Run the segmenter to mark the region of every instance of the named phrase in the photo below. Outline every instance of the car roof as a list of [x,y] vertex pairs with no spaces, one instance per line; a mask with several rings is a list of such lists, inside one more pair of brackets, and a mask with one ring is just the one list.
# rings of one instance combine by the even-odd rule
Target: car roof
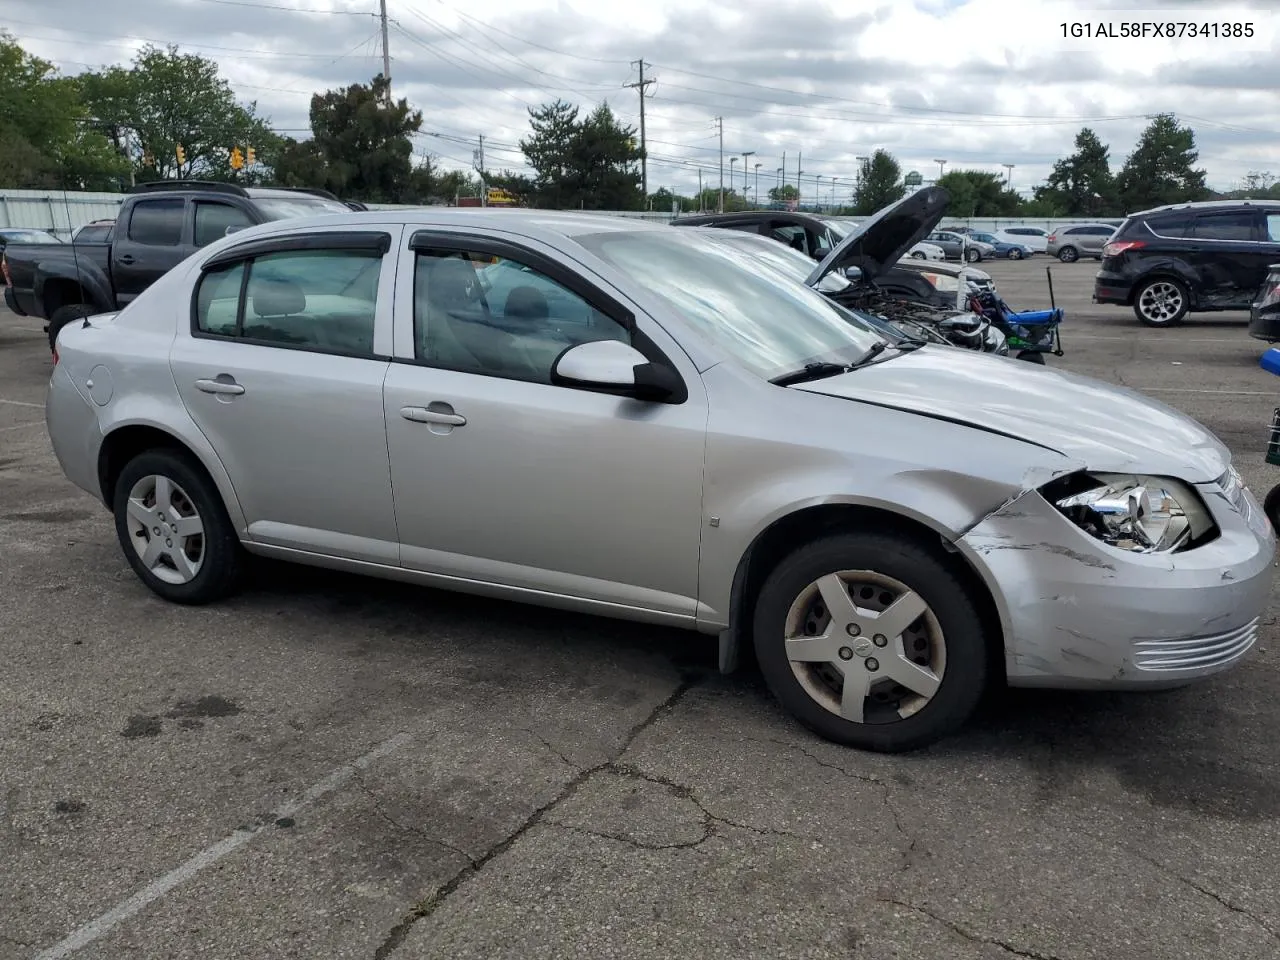
[[1229,199],[1225,200],[1187,202],[1166,205],[1128,214],[1130,218],[1143,217],[1160,213],[1175,211],[1188,211],[1224,209],[1247,207],[1255,207],[1265,209],[1280,209],[1280,200],[1262,199]]

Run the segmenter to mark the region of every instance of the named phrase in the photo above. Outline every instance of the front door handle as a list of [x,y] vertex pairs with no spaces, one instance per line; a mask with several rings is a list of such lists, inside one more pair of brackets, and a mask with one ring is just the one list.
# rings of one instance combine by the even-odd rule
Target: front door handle
[[425,407],[406,406],[401,408],[400,413],[403,418],[414,422],[455,426],[464,426],[467,422],[466,418],[455,413],[429,409]]
[[126,254],[117,258],[117,262],[118,262],[124,265],[131,265],[135,262],[135,258],[131,255]]
[[200,379],[195,382],[196,388],[203,392],[218,395],[241,395],[245,393],[244,387],[230,379]]

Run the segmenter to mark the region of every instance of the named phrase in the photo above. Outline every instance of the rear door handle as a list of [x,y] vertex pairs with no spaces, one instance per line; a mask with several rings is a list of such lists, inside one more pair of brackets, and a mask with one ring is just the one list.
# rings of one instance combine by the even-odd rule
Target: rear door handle
[[203,392],[218,395],[241,395],[245,393],[245,388],[232,380],[212,379],[200,379],[195,382],[196,388]]
[[414,422],[455,426],[464,426],[467,422],[466,418],[455,413],[431,410],[424,407],[406,406],[401,408],[400,413],[403,418]]

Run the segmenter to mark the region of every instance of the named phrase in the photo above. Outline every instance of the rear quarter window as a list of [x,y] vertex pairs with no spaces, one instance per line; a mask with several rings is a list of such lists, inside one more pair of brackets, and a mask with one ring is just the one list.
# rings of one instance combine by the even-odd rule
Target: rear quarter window
[[1183,238],[1187,236],[1193,218],[1191,214],[1185,213],[1172,213],[1149,218],[1146,223],[1150,231],[1160,236],[1171,238]]

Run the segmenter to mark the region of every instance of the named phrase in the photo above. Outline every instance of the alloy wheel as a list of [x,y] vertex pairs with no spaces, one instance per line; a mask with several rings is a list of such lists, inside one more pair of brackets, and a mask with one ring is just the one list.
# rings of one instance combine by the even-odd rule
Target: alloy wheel
[[1144,319],[1154,324],[1162,324],[1174,321],[1184,310],[1184,295],[1177,285],[1167,281],[1157,281],[1146,286],[1139,295],[1138,308]]
[[179,585],[191,582],[198,574],[204,561],[204,523],[190,497],[183,488],[169,478],[161,475],[149,475],[141,478],[131,488],[127,504],[127,521],[131,542],[145,568],[157,578],[169,584]]
[[849,570],[825,575],[802,590],[789,609],[785,624],[785,650],[792,672],[809,697],[832,714],[852,722],[872,724],[891,723],[914,715],[927,705],[941,686],[946,664],[946,642],[939,621],[922,597],[898,580],[871,570]]

